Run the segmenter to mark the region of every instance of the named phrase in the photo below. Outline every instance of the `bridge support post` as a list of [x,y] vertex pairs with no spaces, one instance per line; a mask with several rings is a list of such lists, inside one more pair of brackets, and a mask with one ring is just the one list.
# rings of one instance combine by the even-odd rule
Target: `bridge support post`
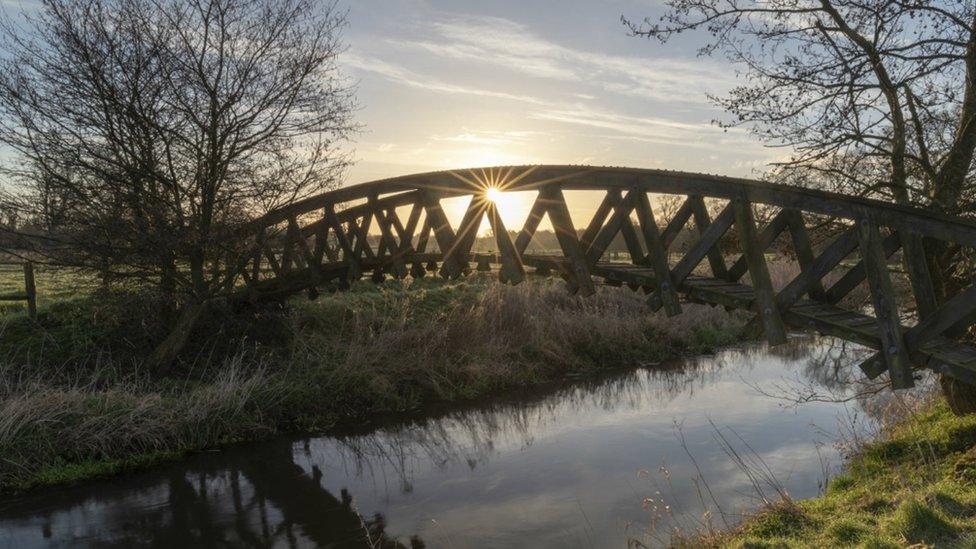
[[546,200],[548,207],[548,213],[556,234],[561,250],[569,262],[569,274],[571,287],[575,286],[576,290],[583,296],[592,295],[595,291],[588,263],[572,222],[561,188],[554,183],[540,189],[540,197]]
[[682,312],[678,297],[671,276],[667,251],[659,230],[647,193],[642,190],[634,189],[637,194],[636,208],[648,253],[648,261],[654,270],[656,286],[655,290],[668,316],[676,316]]
[[735,221],[746,260],[755,295],[754,307],[763,325],[765,336],[770,345],[778,345],[787,342],[787,334],[776,304],[775,296],[763,251],[759,246],[759,237],[752,210],[751,203],[739,200],[735,200],[732,205],[734,209]]
[[502,282],[516,284],[521,283],[525,277],[524,265],[512,239],[503,223],[496,204],[489,203],[487,209],[488,219],[498,247],[500,255],[501,267],[499,273],[499,278]]
[[479,254],[476,256],[477,260],[477,266],[476,270],[480,272],[491,272],[490,256],[485,254]]
[[865,217],[858,221],[859,245],[865,270],[871,293],[881,339],[881,349],[880,354],[889,372],[892,388],[896,389],[911,388],[914,384],[910,359],[903,340],[898,310],[883,248],[882,239],[878,227]]

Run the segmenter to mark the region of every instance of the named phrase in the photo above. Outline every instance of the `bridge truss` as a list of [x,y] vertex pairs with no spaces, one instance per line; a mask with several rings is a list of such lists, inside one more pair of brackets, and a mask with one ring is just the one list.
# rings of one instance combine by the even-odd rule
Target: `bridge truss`
[[[248,226],[254,236],[237,294],[251,300],[277,299],[326,285],[343,286],[370,271],[374,279],[420,277],[434,270],[447,279],[464,276],[476,261],[482,270],[497,262],[500,281],[517,285],[528,271],[560,273],[572,291],[585,296],[593,293],[595,279],[648,292],[650,309],[677,316],[686,300],[752,311],[770,344],[784,343],[788,327],[815,330],[874,348],[877,352],[859,366],[872,379],[888,371],[893,389],[913,387],[913,368],[927,368],[976,385],[976,349],[958,340],[976,320],[976,286],[970,286],[939,302],[923,248],[940,242],[969,249],[976,248],[976,224],[915,208],[818,191],[733,178],[655,170],[574,166],[521,166],[424,173],[341,188],[268,213]],[[490,187],[506,192],[538,192],[521,230],[512,238],[495,203],[486,198]],[[766,253],[777,239],[789,241],[800,272],[781,288],[772,286]],[[587,224],[575,226],[565,194],[574,191],[596,191],[599,198]],[[558,239],[559,255],[531,255],[525,251],[546,216]],[[679,196],[682,203],[666,225],[659,224],[650,194]],[[498,252],[488,255],[472,254],[479,226],[487,216]],[[468,196],[472,198],[456,228],[449,220],[441,200]],[[844,298],[862,284],[871,292],[870,308],[844,306]],[[606,261],[608,247],[620,234],[631,257],[628,263]],[[889,260],[898,259],[910,292],[896,292]],[[677,236],[693,226],[697,239],[676,253]],[[813,245],[814,227],[833,226],[832,237]]]

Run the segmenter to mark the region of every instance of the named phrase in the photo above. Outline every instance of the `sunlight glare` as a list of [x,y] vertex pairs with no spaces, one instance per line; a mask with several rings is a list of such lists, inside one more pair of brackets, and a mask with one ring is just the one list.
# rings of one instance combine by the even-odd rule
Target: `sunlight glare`
[[499,188],[495,187],[489,187],[486,191],[486,196],[488,201],[492,202],[497,204],[503,200],[503,193]]

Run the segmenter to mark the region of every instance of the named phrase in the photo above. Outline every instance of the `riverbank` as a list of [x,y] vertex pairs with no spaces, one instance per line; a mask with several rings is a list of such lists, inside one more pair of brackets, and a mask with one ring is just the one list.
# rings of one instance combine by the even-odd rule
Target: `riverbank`
[[749,518],[731,532],[681,541],[680,545],[723,547],[813,547],[852,546],[876,548],[889,547],[976,547],[976,416],[955,417],[940,399],[886,429],[878,440],[866,444],[846,463],[845,472],[831,479],[824,494],[809,500],[777,503]]
[[282,309],[266,309],[209,318],[195,340],[194,353],[174,375],[156,379],[141,368],[139,359],[151,343],[152,305],[137,298],[94,296],[44,307],[36,326],[17,316],[4,319],[0,384],[0,491],[6,492],[112,474],[235,441],[260,439],[282,432],[319,432],[375,414],[413,410],[426,403],[465,400],[507,389],[552,381],[563,377],[711,352],[740,340],[745,317],[690,304],[682,316],[672,319],[647,311],[643,296],[625,289],[603,288],[594,296],[583,300],[566,294],[561,281],[537,279],[515,287],[503,286],[484,275],[457,282],[426,280],[414,283],[356,284],[352,290],[307,301],[297,298]]

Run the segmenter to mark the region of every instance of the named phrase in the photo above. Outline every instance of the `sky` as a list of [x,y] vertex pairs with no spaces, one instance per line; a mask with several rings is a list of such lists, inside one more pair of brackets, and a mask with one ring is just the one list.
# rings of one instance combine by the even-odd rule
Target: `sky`
[[358,85],[356,119],[363,126],[352,144],[356,164],[348,171],[347,184],[432,170],[518,164],[580,164],[667,169],[755,177],[768,163],[784,156],[784,150],[766,147],[743,129],[721,129],[712,122],[725,114],[709,102],[707,94],[722,94],[740,82],[733,68],[719,58],[698,57],[696,50],[704,36],[683,35],[680,42],[666,43],[629,36],[620,16],[634,20],[661,15],[663,9],[657,0],[342,0],[348,9],[347,50],[339,61],[342,71]]

